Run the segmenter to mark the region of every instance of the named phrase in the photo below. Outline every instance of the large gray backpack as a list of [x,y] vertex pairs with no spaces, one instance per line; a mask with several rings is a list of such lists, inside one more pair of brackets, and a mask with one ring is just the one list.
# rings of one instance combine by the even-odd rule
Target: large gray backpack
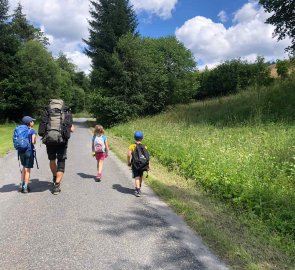
[[72,124],[72,117],[68,108],[65,108],[63,100],[59,99],[51,99],[49,105],[46,109],[45,113],[40,124],[38,133],[42,138],[43,143],[47,145],[56,145],[65,144],[70,137],[70,128]]

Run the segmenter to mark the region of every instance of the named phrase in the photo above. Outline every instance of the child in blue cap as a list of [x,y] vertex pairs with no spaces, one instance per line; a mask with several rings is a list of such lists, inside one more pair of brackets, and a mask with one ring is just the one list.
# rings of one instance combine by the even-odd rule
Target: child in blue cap
[[34,144],[36,144],[36,131],[32,128],[34,124],[35,119],[30,116],[24,116],[22,119],[23,124],[27,125],[28,129],[29,129],[28,134],[29,141],[31,145],[26,152],[19,152],[18,154],[23,168],[21,172],[21,181],[19,187],[19,192],[26,193],[30,192],[29,191],[29,184],[31,168],[33,168],[34,164],[34,153],[35,149],[34,148]]

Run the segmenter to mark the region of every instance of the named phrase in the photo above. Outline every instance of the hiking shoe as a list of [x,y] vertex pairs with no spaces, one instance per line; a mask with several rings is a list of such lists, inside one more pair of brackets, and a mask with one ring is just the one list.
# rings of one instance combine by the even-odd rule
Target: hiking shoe
[[18,192],[22,192],[23,188],[23,185],[21,183],[18,188]]
[[136,197],[140,197],[141,195],[141,190],[139,189],[135,189],[135,195]]
[[52,191],[52,194],[55,195],[59,194],[61,192],[60,185],[57,185],[55,184]]

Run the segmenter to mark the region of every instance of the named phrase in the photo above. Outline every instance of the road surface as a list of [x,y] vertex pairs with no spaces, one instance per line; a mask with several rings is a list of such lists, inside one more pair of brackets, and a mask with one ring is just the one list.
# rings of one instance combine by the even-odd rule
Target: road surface
[[36,147],[40,170],[34,168],[32,172],[31,193],[23,194],[17,192],[20,175],[16,153],[13,151],[0,160],[0,269],[110,269],[141,269],[145,270],[164,269],[186,270],[201,269],[229,269],[209,252],[202,242],[184,223],[181,218],[177,216],[162,202],[158,199],[148,187],[144,186],[142,197],[138,198],[133,195],[133,185],[129,168],[111,153],[104,166],[102,182],[96,183],[94,179],[96,172],[96,161],[91,155],[91,140],[92,136],[83,119],[76,119],[75,125],[76,129],[70,141],[69,145],[65,176],[61,186],[61,193],[53,196],[50,191],[52,184],[45,146],[38,141]]

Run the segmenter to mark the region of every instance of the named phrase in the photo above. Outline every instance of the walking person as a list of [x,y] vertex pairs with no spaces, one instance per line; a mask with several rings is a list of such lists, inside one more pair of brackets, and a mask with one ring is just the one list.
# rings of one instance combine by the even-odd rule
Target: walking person
[[104,159],[108,157],[108,155],[109,147],[108,142],[103,126],[99,125],[95,125],[94,132],[92,140],[92,155],[96,157],[97,163],[97,175],[95,179],[96,182],[100,182],[102,178],[102,173],[104,161]]
[[23,124],[15,128],[13,139],[14,145],[18,152],[18,157],[23,167],[21,171],[21,180],[19,186],[18,191],[27,194],[30,190],[29,185],[31,170],[33,168],[34,164],[35,150],[34,146],[36,143],[36,132],[33,128],[34,123],[35,119],[30,116],[24,116],[22,119]]
[[141,188],[143,179],[143,175],[144,171],[148,171],[149,169],[149,154],[146,146],[142,144],[142,141],[144,136],[142,132],[137,130],[134,134],[135,143],[131,144],[128,149],[127,160],[127,165],[131,167],[132,171],[132,175],[135,181],[135,196],[140,197],[141,195]]
[[52,173],[52,177],[53,185],[52,194],[56,195],[60,193],[61,191],[60,185],[64,175],[65,169],[65,163],[67,156],[68,141],[72,132],[74,132],[74,128],[72,116],[70,108],[65,105],[63,100],[59,99],[52,99],[47,107],[44,112],[39,128],[38,133],[42,138],[43,143],[46,145],[50,168]]

